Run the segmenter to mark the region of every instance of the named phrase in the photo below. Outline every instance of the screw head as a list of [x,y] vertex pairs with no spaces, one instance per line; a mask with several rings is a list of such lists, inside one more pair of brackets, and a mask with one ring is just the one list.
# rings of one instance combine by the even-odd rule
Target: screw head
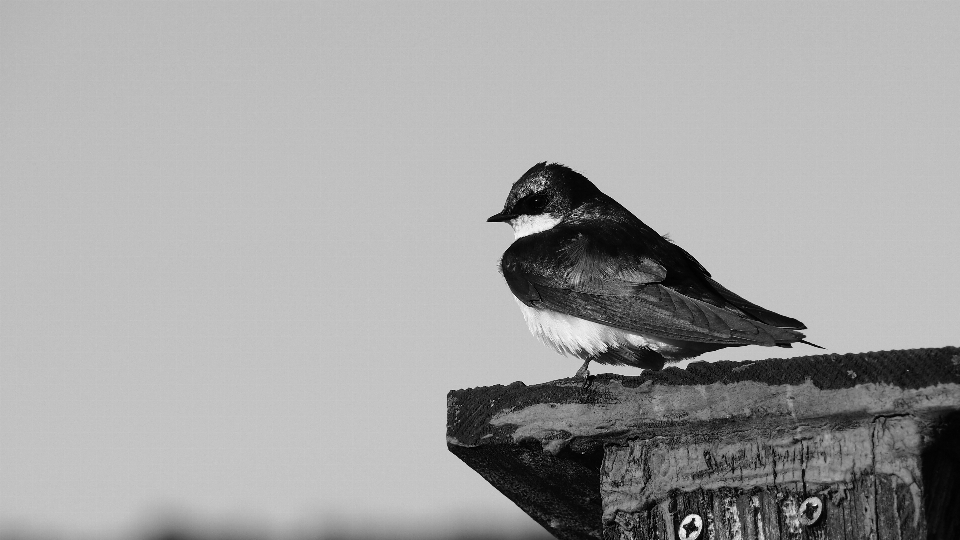
[[678,535],[680,540],[695,540],[700,537],[703,528],[703,524],[701,516],[694,514],[690,514],[683,518],[678,529]]
[[823,510],[823,503],[819,497],[809,497],[802,502],[797,513],[800,524],[804,526],[808,526],[817,522],[821,515]]

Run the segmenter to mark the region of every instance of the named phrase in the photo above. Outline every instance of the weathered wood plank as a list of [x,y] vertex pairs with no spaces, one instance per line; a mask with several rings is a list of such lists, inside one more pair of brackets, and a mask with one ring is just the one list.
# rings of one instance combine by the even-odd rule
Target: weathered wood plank
[[[725,540],[780,540],[837,538],[841,540],[950,540],[960,537],[960,430],[960,348],[945,348],[739,363],[693,364],[685,370],[669,369],[636,377],[598,376],[586,390],[580,380],[564,380],[528,387],[523,384],[453,392],[448,397],[448,448],[560,538],[677,539],[677,527],[685,515],[696,512],[707,524],[702,538]],[[797,525],[799,504],[813,493],[825,503],[818,522]]]
[[919,509],[915,507],[915,502],[914,495],[908,485],[899,482],[895,487],[896,493],[895,501],[900,533],[902,540],[925,540],[926,522],[925,524],[922,508]]
[[781,536],[786,540],[799,540],[802,536],[802,530],[799,524],[798,517],[799,501],[795,490],[792,489],[782,492],[779,506],[780,510]]
[[859,528],[858,527],[856,540],[878,540],[876,508],[875,482],[873,476],[865,474],[856,478],[855,483],[856,486],[854,504],[854,509],[857,514]]
[[844,533],[844,540],[857,540],[857,531],[855,519],[855,512],[853,508],[853,501],[852,496],[853,486],[844,484],[839,487],[838,492],[834,498],[842,512]]
[[896,492],[891,478],[887,476],[875,475],[874,480],[875,484],[876,502],[877,507],[886,510],[877,512],[877,531],[879,540],[902,540],[900,532],[900,525],[896,500]]
[[772,486],[760,492],[758,514],[758,519],[763,521],[763,531],[766,540],[782,540],[781,529],[776,490]]
[[730,522],[726,509],[726,499],[729,498],[729,490],[725,489],[714,492],[712,502],[712,510],[714,526],[714,531],[718,540],[732,540],[731,530],[734,528]]
[[713,502],[714,496],[713,492],[705,490],[701,490],[700,502],[701,516],[703,520],[703,524],[705,533],[710,540],[714,540],[715,534],[713,527],[714,518],[713,513]]
[[[691,492],[678,492],[674,494],[672,498],[676,503],[676,508],[674,512],[674,527],[678,532],[683,520],[690,515],[696,515],[700,517],[700,529],[705,529],[705,516],[709,508],[706,504],[708,500],[705,490],[699,490]],[[705,530],[701,530],[701,534],[700,538],[705,538],[709,535]]]
[[837,503],[836,498],[829,493],[825,492],[817,493],[823,505],[823,511],[818,522],[809,527],[809,531],[808,535],[811,539],[824,540],[845,540],[847,535],[845,527],[845,522],[843,512],[843,507]]
[[735,502],[735,508],[741,527],[741,529],[744,540],[756,540],[757,534],[756,521],[753,514],[753,510],[750,501],[750,494],[741,491],[736,495]]

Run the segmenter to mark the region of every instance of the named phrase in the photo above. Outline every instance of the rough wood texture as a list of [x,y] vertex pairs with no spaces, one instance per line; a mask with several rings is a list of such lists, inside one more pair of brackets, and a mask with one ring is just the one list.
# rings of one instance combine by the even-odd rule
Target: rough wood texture
[[[960,348],[942,348],[740,362],[694,363],[685,370],[671,368],[634,377],[597,376],[585,390],[579,380],[566,379],[533,386],[513,385],[453,391],[448,396],[448,448],[560,539],[603,538],[680,540],[677,529],[687,514],[701,515],[704,529],[698,539],[751,540],[835,539],[852,540],[960,540]],[[823,508],[817,521],[807,524],[813,508],[800,506],[807,497],[818,496]]]

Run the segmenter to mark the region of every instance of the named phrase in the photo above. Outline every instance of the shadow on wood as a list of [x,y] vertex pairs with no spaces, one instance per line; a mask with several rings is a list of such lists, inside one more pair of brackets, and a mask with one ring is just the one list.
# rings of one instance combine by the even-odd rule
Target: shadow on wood
[[960,536],[960,348],[939,348],[740,362],[693,363],[686,370],[671,368],[634,377],[600,375],[585,389],[581,380],[567,379],[531,386],[522,383],[449,392],[447,447],[558,538],[760,540],[801,539],[954,540]]

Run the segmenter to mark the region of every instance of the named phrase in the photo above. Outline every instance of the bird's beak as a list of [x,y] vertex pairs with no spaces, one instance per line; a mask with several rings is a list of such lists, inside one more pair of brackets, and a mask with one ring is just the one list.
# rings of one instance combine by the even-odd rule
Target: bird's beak
[[506,222],[511,220],[517,217],[517,215],[509,213],[505,211],[499,213],[492,216],[487,219],[487,222]]

